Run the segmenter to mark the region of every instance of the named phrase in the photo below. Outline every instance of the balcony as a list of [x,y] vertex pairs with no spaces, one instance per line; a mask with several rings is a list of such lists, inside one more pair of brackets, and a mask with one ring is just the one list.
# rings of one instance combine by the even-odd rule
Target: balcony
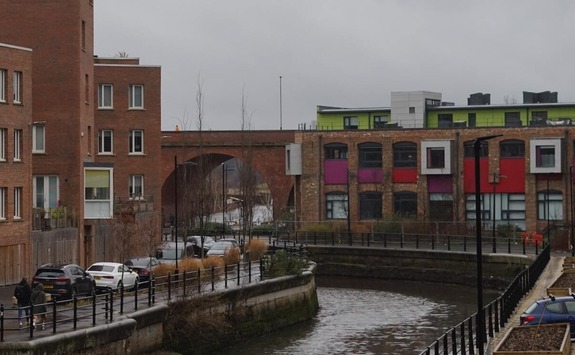
[[32,213],[32,230],[49,230],[53,229],[75,227],[77,226],[76,211],[71,208],[62,206],[60,207],[46,209],[42,208],[33,208]]
[[114,214],[129,213],[137,213],[154,211],[154,196],[128,197],[118,197],[116,196],[114,200]]

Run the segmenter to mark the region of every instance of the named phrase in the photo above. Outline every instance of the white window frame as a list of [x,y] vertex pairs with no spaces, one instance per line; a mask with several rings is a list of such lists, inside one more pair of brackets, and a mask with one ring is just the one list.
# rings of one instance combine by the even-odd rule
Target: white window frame
[[101,109],[113,109],[113,85],[111,84],[99,84],[98,89],[98,108]]
[[349,213],[348,209],[349,209],[348,197],[346,193],[327,193],[325,198],[326,198],[325,204],[326,208],[326,220],[342,219],[346,219]]
[[14,161],[22,161],[22,130],[18,129],[14,130]]
[[6,194],[7,188],[3,187],[0,187],[0,220],[6,220]]
[[[33,177],[33,207],[38,208],[42,208],[46,210],[58,207],[59,195],[59,179],[57,175],[37,175]],[[42,186],[39,186],[40,179],[42,182]]]
[[[447,140],[442,141],[439,140],[435,141],[425,141],[421,142],[421,173],[424,175],[444,175],[451,174],[451,141]],[[438,149],[444,149],[444,166],[441,168],[428,168],[428,150],[435,150]]]
[[84,169],[84,184],[85,188],[84,195],[84,219],[106,219],[113,218],[113,210],[114,182],[113,168],[107,168],[92,167]]
[[7,129],[3,128],[0,128],[0,162],[5,162],[6,160],[6,137]]
[[0,102],[6,102],[6,86],[7,88],[6,81],[6,69],[0,69]]
[[[561,146],[562,138],[551,138],[549,139],[534,139],[530,141],[530,173],[562,173],[561,155]],[[554,158],[552,162],[553,166],[538,166],[537,161],[537,153],[539,149],[543,148],[543,147],[547,148],[554,149]]]
[[564,219],[564,205],[563,207],[564,201],[563,195],[560,191],[548,190],[543,191],[537,191],[537,220],[547,220],[560,221]]
[[46,137],[45,132],[45,125],[41,124],[35,124],[32,128],[32,143],[33,141],[32,152],[35,153],[45,153],[45,144],[46,146],[45,137]]
[[[129,182],[129,198],[135,200],[140,200],[144,199],[144,175],[140,174],[135,174],[137,175],[130,175]],[[135,191],[139,187],[139,192]]]
[[[134,155],[143,155],[144,153],[144,131],[142,130],[132,130],[130,131],[129,142],[129,154]],[[141,142],[140,145],[141,148],[138,151],[136,148],[137,133],[139,133]]]
[[[129,108],[132,109],[143,109],[144,107],[144,85],[138,84],[133,84],[129,86]],[[139,89],[139,96],[140,102],[136,102],[138,97],[137,92]]]
[[15,187],[14,190],[14,217],[13,215],[14,220],[18,220],[22,219],[22,187]]
[[[113,130],[105,129],[104,130],[100,130],[98,133],[98,154],[103,155],[109,155],[113,154]],[[109,133],[110,145],[110,147],[109,151],[105,149],[106,144],[106,137],[107,139],[106,133]]]
[[22,102],[22,72],[18,71],[14,71],[13,74],[13,102],[16,104],[21,104]]

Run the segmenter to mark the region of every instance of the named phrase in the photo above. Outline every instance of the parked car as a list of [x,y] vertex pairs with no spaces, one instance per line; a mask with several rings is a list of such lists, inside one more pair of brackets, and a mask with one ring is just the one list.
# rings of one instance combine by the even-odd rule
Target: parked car
[[151,277],[153,272],[154,268],[161,264],[157,258],[153,257],[140,257],[136,258],[130,259],[123,263],[138,274],[141,286],[148,286]]
[[156,258],[162,263],[173,264],[176,262],[176,258],[180,261],[186,257],[185,249],[185,245],[184,241],[178,241],[176,246],[176,242],[163,242],[157,249],[156,254]]
[[556,297],[550,296],[550,297],[536,301],[521,314],[520,319],[520,325],[531,325],[557,323],[570,323],[571,338],[575,339],[575,296],[570,296]]
[[206,255],[209,256],[218,256],[223,257],[226,251],[227,250],[231,248],[236,248],[241,251],[240,244],[234,239],[220,239],[213,245],[207,253]]
[[133,271],[127,266],[123,264],[114,262],[99,262],[91,265],[87,270],[88,273],[94,277],[97,290],[103,290],[107,289],[118,290],[123,285],[125,289],[133,289],[139,281],[139,277],[137,273]]
[[[188,236],[186,242],[187,242],[186,247],[188,251],[188,255],[201,256],[202,244],[202,236]],[[209,250],[216,242],[212,237],[208,236],[204,236],[204,241],[203,245],[204,255],[206,255]]]
[[92,296],[95,291],[95,282],[92,276],[87,273],[83,268],[75,264],[62,264],[58,265],[50,264],[44,264],[36,272],[32,281],[33,286],[39,283],[43,284],[44,291],[56,299],[71,299],[75,295],[79,296],[84,295]]

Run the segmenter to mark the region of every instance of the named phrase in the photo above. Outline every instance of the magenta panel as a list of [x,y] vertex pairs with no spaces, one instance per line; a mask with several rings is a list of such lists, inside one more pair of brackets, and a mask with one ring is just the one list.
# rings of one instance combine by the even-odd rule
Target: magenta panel
[[452,175],[428,175],[428,193],[453,193],[453,179]]
[[357,177],[358,183],[381,183],[383,180],[383,172],[382,168],[359,168]]
[[346,160],[324,160],[324,184],[347,184],[348,161]]

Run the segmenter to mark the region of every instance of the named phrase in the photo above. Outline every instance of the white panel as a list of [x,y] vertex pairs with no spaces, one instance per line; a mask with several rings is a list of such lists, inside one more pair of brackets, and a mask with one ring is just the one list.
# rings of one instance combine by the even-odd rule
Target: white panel
[[[530,140],[530,173],[561,173],[561,164],[561,138],[554,138],[550,139],[534,139]],[[537,147],[541,147],[544,146],[553,146],[555,153],[553,164],[553,166],[546,167],[542,166],[537,167]]]
[[[421,174],[426,175],[447,175],[451,174],[451,140],[436,140],[434,141],[421,141]],[[427,148],[444,148],[444,157],[445,159],[443,168],[427,168]]]
[[292,143],[286,145],[286,175],[302,175],[302,163],[301,148],[301,144]]

